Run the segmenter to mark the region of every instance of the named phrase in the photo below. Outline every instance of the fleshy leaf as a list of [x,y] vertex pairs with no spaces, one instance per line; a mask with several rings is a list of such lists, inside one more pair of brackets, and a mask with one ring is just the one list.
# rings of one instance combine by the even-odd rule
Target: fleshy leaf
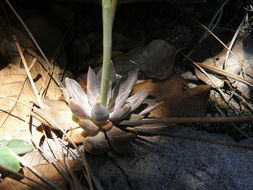
[[154,104],[150,106],[149,106],[143,110],[138,114],[141,116],[145,116],[155,109],[160,106],[163,102],[158,102]]
[[131,111],[133,111],[138,108],[147,97],[148,95],[148,90],[144,89],[137,92],[137,93],[127,99],[126,102],[129,102],[131,107]]
[[8,142],[7,147],[12,151],[17,154],[23,154],[29,152],[33,150],[32,144],[30,142],[20,139],[13,139],[9,141]]
[[131,110],[131,106],[129,104],[125,104],[125,105],[115,110],[111,113],[110,114],[110,121],[119,121],[123,119],[129,114]]
[[[19,162],[16,157],[14,153],[6,146],[5,145],[1,145],[0,148],[0,165],[17,172],[20,170],[20,166]],[[4,172],[2,171],[0,171],[0,172]]]
[[79,120],[78,123],[80,126],[82,128],[88,131],[89,133],[89,135],[93,135],[98,132],[100,128],[93,122],[92,121],[87,119],[82,119],[84,120]]
[[73,98],[82,109],[85,114],[89,116],[90,115],[91,107],[88,101],[88,98],[86,94],[83,90],[79,83],[76,81],[72,79],[68,78],[65,79],[66,88],[71,98]]
[[100,131],[96,136],[90,137],[86,137],[83,142],[83,144],[85,151],[90,152],[88,153],[94,154],[96,155],[101,154],[109,150],[110,148],[103,132]]
[[113,106],[114,109],[112,110],[115,110],[119,108],[124,105],[131,92],[133,87],[137,80],[138,69],[137,71],[137,69],[128,73],[128,74],[125,78],[125,76],[120,79],[119,80],[116,84],[113,90],[112,95],[114,98],[115,96],[114,102],[113,100],[110,106],[109,104],[110,110]]
[[89,68],[88,72],[87,81],[87,92],[88,100],[92,107],[95,104],[100,90],[100,82],[97,76],[93,70],[94,69]]
[[91,116],[91,115],[90,111],[85,110],[85,107],[84,107],[73,99],[70,99],[69,102],[69,107],[72,112],[74,115],[75,116],[78,118],[83,119],[92,117]]
[[106,108],[100,103],[96,103],[93,107],[91,113],[91,117],[95,122],[99,123],[103,123],[109,118],[109,114]]

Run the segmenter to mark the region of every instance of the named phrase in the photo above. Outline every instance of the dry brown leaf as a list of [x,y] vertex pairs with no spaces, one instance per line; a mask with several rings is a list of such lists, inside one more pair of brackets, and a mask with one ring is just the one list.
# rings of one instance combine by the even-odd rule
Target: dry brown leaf
[[[63,175],[59,174],[52,164],[43,164],[35,166],[34,167],[38,172],[49,180],[56,185],[59,186],[59,189],[65,190],[69,189],[66,187],[67,181],[61,176]],[[33,188],[12,179],[8,177],[7,177],[1,182],[0,183],[0,189],[3,190],[32,190],[46,189],[41,186],[33,182],[32,182],[25,178],[21,180],[21,181],[33,186],[35,186]],[[81,165],[79,161],[71,160],[73,161],[68,161],[69,167],[73,172],[78,171],[81,169]],[[28,177],[42,184],[44,184],[41,180],[36,177],[29,169],[25,168],[23,168],[23,170],[24,176]],[[59,163],[61,162],[56,162],[56,165],[62,169],[63,171],[63,166]]]
[[161,79],[161,80],[165,79],[171,74],[173,66],[174,66],[174,61],[177,51],[177,49],[165,41],[161,40],[154,40],[144,47],[136,48],[129,51],[128,53],[118,57],[114,60],[114,63],[115,69],[118,74],[125,74],[131,70],[138,68],[148,77],[150,78]]
[[[19,103],[17,104],[13,101],[5,99],[0,99],[0,110],[1,108],[0,117],[0,139],[11,139],[16,138],[28,140],[31,139],[29,128],[29,122],[30,108]],[[7,67],[3,68],[0,72],[0,96],[15,99],[19,98],[19,100],[27,104],[32,105],[29,101],[31,100],[35,100],[34,94],[31,88],[30,82],[27,79],[25,71],[20,63],[18,58],[13,58],[14,62]],[[29,50],[24,53],[29,67],[34,57],[38,60],[31,69],[31,74],[34,80],[36,87],[41,95],[44,91],[46,86],[47,86],[50,79],[46,70],[48,67],[46,62],[41,59],[38,55],[34,53],[30,50]],[[52,79],[47,91],[47,96],[52,99],[57,99],[61,96],[61,92],[59,88]],[[33,135],[32,136],[37,145],[42,135],[42,134],[36,130],[32,130]],[[60,75],[61,71],[57,66],[55,70],[56,75]],[[41,123],[35,121],[33,118],[33,125],[37,126]],[[11,115],[7,114],[11,111]]]
[[156,109],[150,113],[151,117],[163,118],[170,117],[192,117],[203,116],[206,111],[211,86],[207,85],[200,85],[194,88],[186,88],[187,81],[180,77],[174,76],[170,76],[166,81],[162,81],[148,80],[135,86],[133,94],[142,89],[148,89],[151,96],[157,96],[158,100],[164,102]]

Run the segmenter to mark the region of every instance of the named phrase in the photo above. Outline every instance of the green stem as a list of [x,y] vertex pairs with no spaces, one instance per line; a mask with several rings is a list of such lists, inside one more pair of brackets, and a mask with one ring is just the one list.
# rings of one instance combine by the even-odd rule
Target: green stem
[[111,0],[103,0],[102,2],[103,22],[103,58],[102,75],[101,82],[100,101],[101,103],[106,106],[109,87],[110,78],[111,62],[112,41],[112,7]]

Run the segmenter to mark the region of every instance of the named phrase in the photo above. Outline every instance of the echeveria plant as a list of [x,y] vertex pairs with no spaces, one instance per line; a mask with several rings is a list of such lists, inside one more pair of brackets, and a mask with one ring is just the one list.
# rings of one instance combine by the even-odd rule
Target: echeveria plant
[[[63,90],[65,101],[67,102],[68,106],[63,102],[58,101],[42,100],[45,106],[40,110],[51,119],[47,119],[37,112],[41,121],[51,127],[57,129],[61,128],[69,131],[68,133],[77,144],[83,142],[84,148],[87,152],[98,154],[106,151],[110,149],[122,154],[128,152],[129,148],[129,142],[135,135],[131,133],[124,131],[117,127],[117,123],[123,120],[131,118],[132,113],[137,111],[140,106],[148,96],[148,90],[142,90],[131,96],[130,95],[133,88],[137,80],[138,71],[136,70],[131,71],[125,76],[117,78],[111,61],[112,29],[113,18],[115,13],[116,4],[116,0],[102,0],[103,20],[103,62],[102,71],[97,74],[90,68],[89,68],[87,80],[87,95],[77,81],[69,78],[65,78],[65,87]],[[141,117],[160,105],[157,103],[137,114],[140,118]]]
[[[132,133],[126,132],[117,127],[117,123],[123,120],[131,119],[131,116],[139,116],[136,118],[141,118],[157,107],[160,103],[155,103],[141,111],[140,107],[147,97],[149,92],[145,89],[140,91],[133,95],[130,94],[137,80],[137,70],[131,71],[126,75],[117,79],[113,68],[112,70],[110,86],[105,106],[99,102],[99,98],[101,72],[99,72],[97,76],[91,68],[89,68],[87,79],[87,92],[86,94],[78,82],[72,79],[68,78],[65,79],[65,87],[63,90],[64,97],[67,103],[67,105],[63,102],[52,100],[44,100],[45,108],[41,109],[42,112],[46,114],[56,122],[60,126],[64,129],[69,131],[70,136],[77,131],[78,136],[72,136],[78,140],[73,139],[78,143],[81,136],[85,150],[91,153],[99,154],[108,150],[111,148],[118,153],[126,153],[129,148],[129,142],[135,135]],[[57,129],[56,126],[49,122],[40,118],[41,121],[53,128]]]

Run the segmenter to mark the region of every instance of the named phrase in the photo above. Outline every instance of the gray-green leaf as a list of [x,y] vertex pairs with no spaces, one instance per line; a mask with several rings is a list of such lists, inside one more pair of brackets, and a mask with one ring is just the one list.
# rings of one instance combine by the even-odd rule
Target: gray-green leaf
[[15,171],[18,172],[20,170],[20,166],[19,162],[16,157],[14,153],[6,146],[5,145],[1,145],[0,148],[0,165]]
[[8,141],[7,147],[11,149],[9,150],[11,150],[17,154],[22,154],[32,151],[33,148],[30,142],[19,139],[15,139]]

